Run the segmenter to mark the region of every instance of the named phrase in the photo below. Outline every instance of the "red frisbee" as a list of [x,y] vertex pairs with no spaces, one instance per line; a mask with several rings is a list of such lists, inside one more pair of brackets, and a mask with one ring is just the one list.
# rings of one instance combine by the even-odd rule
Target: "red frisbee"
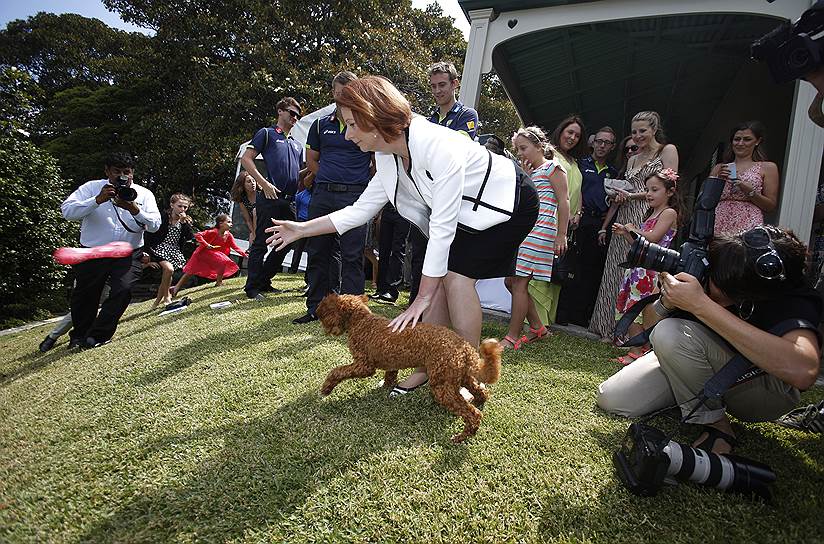
[[120,258],[130,256],[134,250],[128,242],[118,241],[90,248],[60,247],[53,254],[54,261],[62,265],[75,265],[92,259],[109,258]]

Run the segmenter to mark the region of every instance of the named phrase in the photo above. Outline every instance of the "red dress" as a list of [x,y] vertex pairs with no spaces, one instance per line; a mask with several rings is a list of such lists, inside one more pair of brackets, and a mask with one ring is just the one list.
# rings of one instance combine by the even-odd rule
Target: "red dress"
[[[194,234],[199,245],[183,269],[184,273],[215,280],[222,269],[224,278],[233,276],[239,269],[237,265],[229,256],[231,248],[244,257],[248,256],[246,252],[237,246],[231,232],[226,233],[225,238],[220,236],[218,229],[214,228]],[[216,249],[208,246],[218,246]]]

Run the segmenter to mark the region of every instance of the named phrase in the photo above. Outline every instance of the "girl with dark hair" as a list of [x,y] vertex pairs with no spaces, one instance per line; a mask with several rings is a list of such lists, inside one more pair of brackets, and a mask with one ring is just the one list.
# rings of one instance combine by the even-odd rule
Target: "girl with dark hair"
[[764,213],[772,211],[776,207],[779,191],[779,172],[776,164],[767,160],[764,144],[766,130],[760,121],[749,121],[734,127],[730,137],[730,146],[724,157],[726,163],[716,165],[710,175],[723,178],[728,181],[723,190],[721,199],[716,209],[715,235],[734,234],[764,224]]
[[[613,226],[613,232],[626,238],[631,242],[633,233],[643,236],[650,242],[655,243],[662,247],[669,248],[677,230],[680,205],[677,190],[678,175],[671,170],[666,169],[649,177],[646,182],[648,210],[643,224],[639,227],[629,224],[622,225],[616,222]],[[626,270],[618,292],[615,320],[618,320],[641,299],[655,292],[655,287],[657,272],[639,267]],[[632,337],[643,332],[645,326],[649,326],[647,312],[643,312],[629,327],[627,336]],[[625,356],[618,358],[618,362],[625,366],[650,350],[648,346],[632,347]]]
[[221,286],[224,277],[230,277],[238,272],[238,266],[228,255],[232,249],[243,257],[247,257],[246,252],[238,247],[230,230],[233,224],[229,214],[221,213],[216,216],[214,228],[194,234],[199,245],[183,269],[184,274],[171,290],[172,295],[176,296],[189,280],[194,275],[216,281],[215,286]]
[[[621,204],[617,212],[616,222],[620,224],[642,224],[647,208],[645,182],[649,177],[665,169],[677,172],[679,162],[678,151],[674,145],[667,144],[660,115],[653,111],[641,111],[634,116],[631,123],[631,132],[633,143],[639,147],[637,153],[630,158],[627,166],[625,179],[635,188],[633,192],[619,191],[614,201]],[[630,246],[629,240],[621,236],[613,236],[608,247],[605,267],[594,312],[588,329],[602,337],[602,341],[611,342],[615,325],[614,312],[619,285],[624,273],[618,265],[624,261]],[[603,224],[602,231],[607,228],[609,224]]]
[[257,190],[257,184],[253,176],[244,170],[241,170],[234,183],[230,191],[231,200],[240,205],[241,213],[247,226],[249,232],[248,237],[248,241],[251,247],[255,237],[256,219],[255,211]]

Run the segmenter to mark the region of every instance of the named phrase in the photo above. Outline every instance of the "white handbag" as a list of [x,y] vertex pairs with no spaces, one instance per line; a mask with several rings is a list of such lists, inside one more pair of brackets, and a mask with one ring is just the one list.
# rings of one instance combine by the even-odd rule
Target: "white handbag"
[[608,196],[613,197],[617,195],[619,190],[631,193],[634,192],[634,187],[629,181],[622,179],[604,178],[604,188],[605,192]]

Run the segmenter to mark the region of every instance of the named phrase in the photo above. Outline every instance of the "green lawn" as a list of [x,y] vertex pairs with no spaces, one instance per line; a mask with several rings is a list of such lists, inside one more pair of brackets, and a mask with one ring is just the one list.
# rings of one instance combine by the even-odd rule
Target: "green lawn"
[[[610,458],[629,422],[602,414],[594,405],[596,385],[618,369],[615,350],[602,344],[561,334],[505,356],[501,382],[493,386],[479,433],[465,445],[451,445],[449,438],[463,423],[434,402],[427,389],[394,400],[375,387],[379,378],[344,382],[325,400],[316,393],[328,369],[350,360],[343,339],[323,337],[319,323],[296,327],[289,322],[304,311],[304,300],[288,292],[257,303],[243,298],[239,280],[231,280],[221,288],[206,286],[187,291],[194,304],[182,314],[158,318],[146,302],[129,308],[112,344],[86,352],[68,353],[65,339],[46,355],[36,351],[46,326],[0,339],[0,542],[339,542],[739,542],[823,542],[824,533],[824,448],[821,437],[788,430],[772,424],[739,425],[740,454],[769,463],[778,475],[773,506],[689,485],[665,488],[658,497],[643,499],[627,494],[615,476]],[[240,299],[228,309],[212,311],[209,302]],[[296,276],[285,276],[276,283],[281,288],[298,288]],[[483,335],[501,337],[504,325],[489,323]],[[821,399],[824,393],[820,388],[805,394],[805,401]],[[682,440],[693,439],[696,430],[688,428]],[[389,316],[398,309],[374,307]]]

